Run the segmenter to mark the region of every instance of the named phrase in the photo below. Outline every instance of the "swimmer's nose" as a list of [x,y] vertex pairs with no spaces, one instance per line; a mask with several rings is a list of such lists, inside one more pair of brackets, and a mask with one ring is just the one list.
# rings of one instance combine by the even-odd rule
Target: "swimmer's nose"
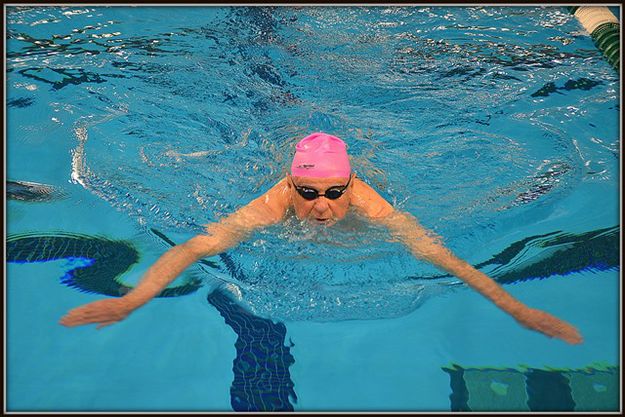
[[314,208],[317,212],[322,213],[326,211],[329,207],[328,201],[324,196],[318,198],[315,202]]

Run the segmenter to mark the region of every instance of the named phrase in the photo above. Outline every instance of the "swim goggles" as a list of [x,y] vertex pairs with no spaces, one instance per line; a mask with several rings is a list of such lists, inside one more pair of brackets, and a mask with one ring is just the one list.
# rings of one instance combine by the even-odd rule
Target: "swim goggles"
[[316,190],[311,188],[298,186],[290,179],[297,192],[305,199],[310,201],[322,196],[328,199],[333,200],[340,198],[344,194],[348,187],[350,183],[353,176],[350,175],[348,182],[345,186],[340,186],[332,187],[326,190],[325,193],[321,194]]

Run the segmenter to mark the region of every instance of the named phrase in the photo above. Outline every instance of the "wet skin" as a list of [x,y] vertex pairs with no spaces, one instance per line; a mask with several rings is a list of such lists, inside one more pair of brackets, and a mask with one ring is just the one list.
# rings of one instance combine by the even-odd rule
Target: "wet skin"
[[303,187],[316,190],[320,194],[324,194],[329,189],[337,187],[343,188],[348,182],[349,178],[340,178],[336,177],[328,178],[298,177],[289,176],[286,181],[290,196],[290,201],[297,217],[301,220],[306,219],[315,223],[330,226],[345,217],[350,206],[354,181],[350,182],[344,193],[338,198],[333,200],[321,195],[313,200],[308,200],[302,197],[297,191],[295,187]]
[[575,327],[545,312],[530,308],[510,295],[489,277],[466,262],[458,258],[441,243],[441,239],[420,225],[417,219],[409,213],[397,210],[366,183],[354,177],[343,195],[333,200],[321,195],[313,200],[307,200],[298,193],[295,186],[311,188],[324,195],[329,188],[346,186],[348,178],[336,178],[292,177],[288,175],[264,194],[217,222],[206,225],[206,232],[198,235],[166,252],[147,271],[139,284],[122,298],[101,300],[75,308],[60,320],[62,325],[73,326],[95,323],[100,328],[122,320],[135,310],[156,296],[190,265],[202,258],[216,255],[233,247],[250,236],[253,230],[281,222],[291,206],[299,219],[329,226],[344,218],[350,208],[371,221],[385,226],[392,238],[402,243],[418,258],[428,262],[459,278],[513,317],[523,326],[542,333],[549,337],[556,337],[572,344],[579,344],[584,340]]

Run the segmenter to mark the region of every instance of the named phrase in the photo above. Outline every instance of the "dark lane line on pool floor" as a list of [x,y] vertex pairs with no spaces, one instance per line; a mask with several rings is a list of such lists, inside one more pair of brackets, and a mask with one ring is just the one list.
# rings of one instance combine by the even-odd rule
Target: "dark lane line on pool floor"
[[617,411],[619,406],[619,367],[611,365],[596,365],[578,369],[543,369],[524,367],[519,369],[496,367],[469,367],[453,364],[441,369],[449,375],[451,392],[450,397],[450,411],[493,411],[524,412],[534,411],[545,412],[583,411],[590,412],[598,412]]
[[290,352],[290,348],[295,345],[290,341],[289,347],[285,345],[286,331],[286,326],[280,322],[275,323],[270,320],[255,316],[243,308],[229,297],[225,291],[218,289],[208,294],[207,301],[216,308],[224,318],[226,323],[234,330],[238,337],[235,343],[237,354],[233,362],[234,380],[230,388],[232,408],[236,411],[294,411],[293,406],[290,401],[297,402],[297,396],[294,390],[294,384],[290,376],[289,367],[296,361]]

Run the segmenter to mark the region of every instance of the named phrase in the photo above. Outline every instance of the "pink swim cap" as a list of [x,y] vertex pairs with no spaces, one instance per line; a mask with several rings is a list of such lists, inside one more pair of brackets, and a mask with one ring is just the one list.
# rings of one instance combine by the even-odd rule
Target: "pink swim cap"
[[291,175],[297,176],[321,178],[332,177],[349,178],[351,173],[351,169],[345,143],[337,137],[323,133],[317,132],[306,137],[296,144],[296,151],[291,168]]

